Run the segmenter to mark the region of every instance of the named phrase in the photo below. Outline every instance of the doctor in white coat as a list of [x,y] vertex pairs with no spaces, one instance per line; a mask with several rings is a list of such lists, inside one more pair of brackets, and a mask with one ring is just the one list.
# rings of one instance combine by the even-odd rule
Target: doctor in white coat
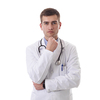
[[79,86],[80,80],[80,67],[77,54],[76,47],[68,42],[66,42],[58,37],[58,32],[61,26],[60,17],[60,16],[59,12],[55,9],[51,8],[46,8],[48,9],[45,9],[41,12],[40,17],[41,20],[40,27],[44,34],[44,38],[27,47],[26,50],[26,56],[27,70],[30,77],[32,81],[33,85],[33,89],[31,97],[31,100],[72,100],[72,93],[71,89]]

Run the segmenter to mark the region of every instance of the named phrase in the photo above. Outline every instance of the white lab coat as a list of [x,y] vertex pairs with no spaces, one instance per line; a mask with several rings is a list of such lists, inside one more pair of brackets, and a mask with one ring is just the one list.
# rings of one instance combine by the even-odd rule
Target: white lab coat
[[[30,77],[32,81],[38,84],[42,83],[44,80],[45,78],[45,85],[46,89],[40,90],[36,90],[33,85],[33,90],[31,98],[31,100],[72,100],[72,94],[71,89],[78,86],[80,82],[80,66],[79,64],[77,52],[75,46],[69,43],[62,40],[62,43],[64,48],[61,55],[60,60],[61,58],[61,64],[59,65],[55,65],[55,63],[60,53],[61,49],[60,39],[58,37],[58,45],[55,51],[53,52],[50,51],[45,49],[44,47],[41,47],[41,52],[39,55],[38,48],[40,45],[40,41],[38,41],[35,43],[27,47],[26,52],[26,56],[27,70]],[[42,44],[45,45],[44,41],[44,37],[42,40]],[[63,71],[61,71],[61,66],[63,63]]]

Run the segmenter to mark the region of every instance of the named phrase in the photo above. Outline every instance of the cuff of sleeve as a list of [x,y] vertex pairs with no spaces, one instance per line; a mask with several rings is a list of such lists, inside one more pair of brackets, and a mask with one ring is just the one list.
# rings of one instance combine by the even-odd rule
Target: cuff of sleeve
[[49,53],[53,54],[53,52],[49,50],[45,49],[44,50],[44,51]]
[[45,82],[45,86],[46,90],[48,93],[54,90],[54,86],[55,87],[52,83],[53,82],[54,84],[54,79],[46,79]]

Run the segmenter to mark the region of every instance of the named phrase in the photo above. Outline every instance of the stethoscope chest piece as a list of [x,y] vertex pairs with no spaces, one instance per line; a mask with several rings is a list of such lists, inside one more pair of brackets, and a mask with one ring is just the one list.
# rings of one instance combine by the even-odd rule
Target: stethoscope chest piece
[[60,59],[59,61],[56,61],[55,63],[56,65],[60,65],[61,63]]

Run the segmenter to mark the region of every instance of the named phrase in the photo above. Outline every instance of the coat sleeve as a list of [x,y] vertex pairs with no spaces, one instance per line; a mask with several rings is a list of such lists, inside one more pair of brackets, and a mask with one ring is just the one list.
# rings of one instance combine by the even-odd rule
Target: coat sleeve
[[66,61],[67,64],[66,69],[67,67],[65,75],[61,75],[56,77],[53,79],[47,79],[45,80],[45,84],[47,92],[51,92],[56,91],[70,89],[75,87],[79,87],[78,86],[80,82],[80,65],[79,64],[77,52],[75,47],[73,47],[70,51],[68,61]]
[[41,84],[45,78],[47,74],[52,60],[52,56],[53,54],[51,51],[44,49],[44,51],[40,57],[38,57],[37,53],[34,48],[33,50],[31,47],[27,47],[26,50],[26,57],[27,71],[32,81],[38,84]]

